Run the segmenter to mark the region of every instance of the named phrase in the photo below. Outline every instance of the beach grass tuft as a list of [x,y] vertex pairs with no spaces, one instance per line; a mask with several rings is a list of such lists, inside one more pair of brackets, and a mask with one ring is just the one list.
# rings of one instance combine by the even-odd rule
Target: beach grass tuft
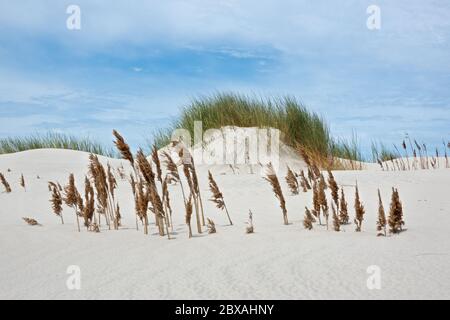
[[170,127],[160,131],[155,135],[154,142],[158,148],[164,147],[170,142],[172,132],[176,129],[187,129],[194,138],[194,121],[202,121],[202,131],[210,129],[217,129],[225,126],[275,128],[280,130],[282,141],[289,146],[297,148],[300,146],[308,150],[308,152],[320,155],[325,158],[331,155],[351,160],[360,161],[362,157],[356,142],[332,138],[327,123],[319,114],[310,111],[295,98],[290,96],[274,98],[259,98],[233,93],[218,93],[211,96],[205,96],[193,99],[191,103],[182,109],[179,117],[174,121]]
[[35,149],[53,148],[54,149],[67,149],[81,151],[109,157],[117,157],[117,153],[112,148],[108,148],[97,142],[87,137],[81,138],[75,136],[53,132],[48,132],[44,134],[37,134],[21,137],[8,137],[0,139],[0,154],[5,154],[18,152]]

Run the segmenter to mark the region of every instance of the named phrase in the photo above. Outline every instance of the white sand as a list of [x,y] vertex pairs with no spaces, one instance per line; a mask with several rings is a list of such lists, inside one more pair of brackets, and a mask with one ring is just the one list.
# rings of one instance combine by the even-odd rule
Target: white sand
[[[128,181],[119,181],[118,193],[124,225],[120,231],[102,230],[100,234],[76,231],[75,217],[72,209],[64,207],[65,226],[51,211],[47,181],[57,180],[64,185],[70,172],[76,174],[78,187],[82,190],[88,157],[86,153],[63,150],[37,150],[0,156],[0,170],[11,184],[12,193],[0,193],[0,298],[127,299],[137,298],[174,299],[361,299],[365,298],[398,299],[402,298],[435,299],[450,299],[450,169],[444,169],[398,172],[385,172],[378,170],[334,172],[338,183],[344,186],[352,218],[354,185],[357,179],[362,200],[367,210],[362,233],[355,233],[353,225],[344,226],[344,232],[325,231],[325,227],[316,226],[311,232],[302,227],[304,205],[311,206],[311,192],[293,196],[289,194],[284,178],[280,177],[286,198],[290,225],[284,226],[278,203],[266,181],[256,174],[215,175],[235,224],[228,227],[226,215],[205,201],[205,214],[216,222],[217,234],[209,235],[205,232],[188,240],[179,186],[169,187],[173,201],[175,229],[172,240],[158,236],[152,219],[149,236],[134,230],[134,206]],[[377,213],[377,188],[381,189],[386,211],[388,210],[392,186],[398,187],[403,205],[407,231],[391,237],[376,237],[375,224]],[[66,269],[70,264],[81,267],[81,290],[68,290]],[[369,290],[366,283],[368,277],[367,268],[375,264],[381,269],[381,289]],[[201,166],[200,171],[201,190],[205,200],[210,196],[207,185],[206,166]],[[249,208],[254,212],[255,234],[244,234]],[[25,216],[37,219],[43,226],[29,226],[20,219]],[[21,172],[25,177],[27,188],[26,192],[18,185]],[[124,161],[109,160],[115,168],[122,162],[128,167]]]

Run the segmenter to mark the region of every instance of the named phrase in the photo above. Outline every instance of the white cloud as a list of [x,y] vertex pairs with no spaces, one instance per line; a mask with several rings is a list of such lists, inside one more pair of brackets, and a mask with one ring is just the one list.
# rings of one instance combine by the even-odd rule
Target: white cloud
[[[249,48],[256,46],[267,46],[291,54],[300,54],[314,50],[352,50],[356,52],[366,49],[376,53],[386,60],[397,51],[399,56],[404,55],[412,47],[418,49],[425,44],[429,53],[442,51],[441,45],[447,44],[450,31],[450,8],[446,1],[393,1],[381,0],[377,2],[382,12],[382,28],[377,34],[369,32],[365,26],[367,16],[365,9],[373,1],[359,1],[355,0],[343,2],[296,0],[277,1],[265,0],[217,1],[200,0],[184,1],[180,0],[152,1],[137,0],[130,2],[122,2],[77,0],[82,12],[83,28],[79,34],[65,30],[65,12],[64,3],[55,1],[51,3],[30,0],[17,2],[1,2],[0,7],[0,27],[14,30],[30,32],[37,36],[47,35],[56,37],[69,47],[83,45],[90,50],[101,49],[106,46],[122,42],[147,46],[157,42],[165,42],[175,46],[208,44],[212,46],[223,43],[245,46]],[[414,62],[420,62],[421,58],[410,51],[408,57],[415,57]],[[394,57],[396,62],[400,62],[398,58]]]
[[[164,46],[207,52],[214,56],[225,55],[241,61],[253,59],[259,64],[258,76],[247,82],[240,77],[220,78],[221,74],[208,74],[208,65],[194,66],[201,76],[177,77],[177,69],[170,75],[153,75],[147,65],[134,61],[124,67],[130,78],[145,78],[147,82],[122,82],[128,88],[109,84],[99,89],[96,83],[80,83],[58,70],[41,73],[22,67],[22,61],[13,61],[16,55],[3,45],[0,49],[0,100],[59,110],[87,110],[90,120],[108,127],[122,119],[128,121],[130,133],[134,124],[154,120],[153,113],[157,110],[172,114],[193,96],[218,90],[239,90],[246,93],[279,94],[289,93],[304,98],[307,104],[318,109],[332,122],[335,116],[347,112],[359,117],[353,124],[367,130],[362,123],[375,126],[375,115],[362,107],[369,106],[379,111],[391,109],[394,114],[409,113],[409,118],[402,118],[406,126],[419,116],[430,122],[435,118],[448,119],[441,109],[427,112],[436,105],[448,111],[448,78],[441,77],[450,71],[449,39],[450,33],[450,7],[446,0],[425,1],[421,0],[377,0],[382,16],[381,31],[369,31],[366,27],[366,7],[374,2],[370,0],[333,1],[287,0],[231,0],[211,1],[207,0],[121,1],[77,0],[82,16],[82,31],[72,32],[66,29],[65,1],[0,1],[0,41],[11,43],[30,53],[30,58],[38,60],[32,44],[27,45],[26,40],[41,41],[43,46],[51,42],[66,49],[65,53],[87,57],[100,53],[107,56],[116,54],[126,62],[135,53],[126,51],[127,46],[135,48],[138,59],[149,55],[164,56]],[[24,117],[21,126],[30,128],[46,121],[46,116]],[[351,123],[342,121],[342,126],[335,129],[348,134]],[[15,129],[3,119],[4,129]],[[48,116],[49,121],[57,122],[62,118]],[[375,74],[380,71],[394,70],[388,74]],[[121,82],[113,77],[107,81]],[[70,68],[69,62],[60,69]],[[407,108],[422,103],[418,108]],[[276,59],[277,67],[270,65]],[[23,44],[16,39],[26,39]],[[20,121],[17,117],[9,121]]]

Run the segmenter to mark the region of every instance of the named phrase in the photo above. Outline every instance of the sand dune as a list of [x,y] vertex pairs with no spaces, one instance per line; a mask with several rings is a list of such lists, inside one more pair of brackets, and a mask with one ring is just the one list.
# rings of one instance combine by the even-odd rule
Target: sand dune
[[[311,192],[290,195],[283,176],[280,180],[286,199],[290,225],[285,226],[277,202],[267,182],[259,175],[242,171],[237,174],[217,174],[216,179],[224,194],[234,225],[228,226],[226,215],[205,201],[205,214],[216,222],[218,233],[209,235],[205,232],[188,240],[180,192],[177,186],[169,186],[173,203],[175,227],[172,240],[159,236],[151,218],[150,234],[146,236],[134,229],[134,205],[128,181],[119,179],[117,192],[123,218],[123,226],[119,231],[101,229],[101,233],[77,232],[74,213],[66,206],[63,212],[66,222],[63,226],[51,210],[47,185],[48,180],[66,183],[69,173],[74,173],[80,189],[87,170],[88,154],[76,151],[43,149],[0,156],[0,170],[11,184],[12,193],[0,193],[0,298],[127,299],[135,298],[176,299],[334,299],[349,298],[353,299],[450,298],[450,200],[449,196],[450,170],[446,169],[389,172],[380,170],[334,171],[338,184],[344,187],[352,219],[354,186],[357,179],[366,213],[362,233],[354,233],[354,225],[344,226],[342,232],[326,231],[325,227],[315,225],[312,231],[304,230],[302,223],[305,205],[311,207]],[[381,189],[384,205],[388,209],[392,187],[398,187],[403,205],[407,231],[395,236],[376,237],[375,224],[377,213],[377,188]],[[66,285],[67,268],[73,264],[81,269],[81,290],[69,290]],[[381,272],[381,290],[367,288],[368,268],[374,264]],[[199,166],[200,188],[206,200],[210,195],[207,186],[207,166]],[[244,234],[249,208],[254,214],[255,234]],[[129,171],[126,161],[101,157],[101,161],[110,163],[114,168],[122,165]],[[43,226],[29,226],[20,219],[25,216],[37,219]],[[26,182],[26,191],[18,184],[22,172]]]

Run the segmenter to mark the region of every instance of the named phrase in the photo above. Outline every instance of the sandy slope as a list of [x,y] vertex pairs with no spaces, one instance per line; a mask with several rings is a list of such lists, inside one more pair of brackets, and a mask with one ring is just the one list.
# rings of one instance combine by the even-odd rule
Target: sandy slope
[[[38,150],[0,156],[0,170],[10,182],[14,192],[0,194],[0,298],[125,298],[245,299],[380,298],[385,299],[408,298],[450,298],[450,169],[405,172],[359,171],[334,172],[338,183],[344,186],[352,217],[353,187],[357,179],[367,212],[362,233],[355,233],[352,225],[344,226],[345,232],[336,233],[317,226],[311,231],[304,230],[302,224],[304,205],[311,206],[311,193],[290,196],[282,179],[291,226],[284,226],[278,205],[269,185],[258,174],[217,175],[217,181],[224,194],[235,226],[227,226],[227,217],[210,203],[206,203],[206,215],[216,221],[218,233],[211,235],[204,233],[188,240],[178,185],[170,187],[172,199],[179,199],[173,204],[175,225],[174,239],[170,241],[157,235],[153,223],[148,236],[134,230],[134,213],[131,191],[127,181],[119,181],[119,200],[122,210],[124,227],[118,231],[103,230],[100,234],[76,231],[74,214],[67,208],[64,212],[66,224],[62,225],[50,209],[47,180],[57,180],[64,184],[70,171],[76,173],[79,188],[86,171],[88,154],[64,150]],[[375,223],[377,208],[376,188],[381,188],[386,208],[389,205],[391,186],[398,187],[404,207],[407,231],[399,235],[385,238],[375,236]],[[69,265],[78,265],[81,269],[81,290],[68,290],[66,286],[66,270]],[[369,290],[366,285],[367,269],[371,264],[381,267],[381,290]],[[248,209],[253,210],[256,233],[248,235],[244,232]],[[206,167],[201,167],[200,178],[204,199],[208,197]],[[30,227],[21,220],[22,216],[35,217],[43,227]],[[20,173],[25,175],[27,186],[26,193],[18,184]],[[119,166],[122,161],[109,159],[112,166]]]

